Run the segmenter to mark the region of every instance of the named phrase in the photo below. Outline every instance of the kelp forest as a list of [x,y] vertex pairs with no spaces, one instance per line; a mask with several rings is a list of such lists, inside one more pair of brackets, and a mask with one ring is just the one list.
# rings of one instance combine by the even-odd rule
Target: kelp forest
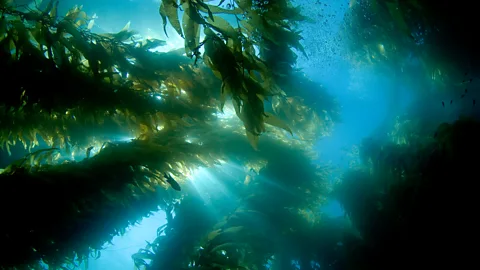
[[[157,4],[158,25],[152,25],[166,40],[144,37],[129,23],[118,32],[93,31],[96,17],[84,10],[81,1],[63,13],[58,0],[32,1],[0,0],[0,153],[0,244],[0,269],[87,269],[88,261],[100,258],[106,245],[158,211],[166,214],[166,224],[159,224],[154,241],[145,238],[145,246],[130,257],[136,269],[172,270],[191,269],[230,270],[239,269],[260,270],[321,269],[340,270],[438,268],[460,269],[474,265],[474,252],[467,246],[476,244],[475,200],[480,132],[477,77],[480,72],[475,8],[470,3],[427,0],[347,0],[338,36],[344,49],[343,59],[358,70],[368,70],[391,79],[390,87],[381,90],[388,94],[386,118],[374,132],[347,150],[348,168],[342,169],[322,158],[318,142],[335,135],[336,127],[342,124],[342,105],[330,89],[299,67],[299,61],[315,61],[314,44],[301,28],[319,22],[324,1],[262,0],[159,0]],[[337,200],[345,214],[339,217],[328,216],[320,209],[330,201]],[[415,97],[406,109],[398,105],[398,97],[407,90]],[[184,46],[162,51],[174,33]],[[321,10],[315,16],[305,8]]]

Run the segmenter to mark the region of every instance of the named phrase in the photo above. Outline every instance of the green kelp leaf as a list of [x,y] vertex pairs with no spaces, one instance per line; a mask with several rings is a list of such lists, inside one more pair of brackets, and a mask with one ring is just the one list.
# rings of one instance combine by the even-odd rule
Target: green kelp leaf
[[161,16],[162,16],[162,20],[164,20],[164,30],[166,33],[166,26],[164,18],[168,18],[168,20],[172,26],[181,37],[184,37],[182,29],[178,15],[178,10],[177,10],[179,6],[178,4],[178,0],[162,0],[159,11]]
[[196,54],[195,49],[196,51],[199,45],[200,33],[200,24],[195,21],[192,17],[195,17],[197,11],[192,9],[195,9],[188,1],[182,4],[185,13],[183,17],[183,22],[182,22],[184,34],[185,42],[185,51],[187,56],[191,57]]
[[293,133],[289,126],[284,122],[280,119],[278,118],[274,115],[268,112],[265,112],[265,117],[264,119],[265,123],[279,128],[283,129],[288,132],[293,136]]

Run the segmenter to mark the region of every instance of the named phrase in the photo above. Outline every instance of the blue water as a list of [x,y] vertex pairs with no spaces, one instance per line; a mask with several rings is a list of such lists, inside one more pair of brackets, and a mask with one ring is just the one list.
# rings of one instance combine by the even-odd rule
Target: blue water
[[345,215],[345,213],[342,207],[338,201],[336,200],[329,200],[325,205],[320,208],[320,211],[329,217],[334,218],[341,217]]

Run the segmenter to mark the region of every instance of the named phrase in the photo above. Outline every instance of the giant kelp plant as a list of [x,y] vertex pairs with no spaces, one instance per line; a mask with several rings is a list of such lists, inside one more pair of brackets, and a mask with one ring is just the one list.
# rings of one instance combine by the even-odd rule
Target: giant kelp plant
[[[396,137],[433,134],[437,126],[444,121],[455,121],[459,115],[479,114],[475,109],[476,101],[475,89],[479,63],[476,58],[478,54],[472,44],[476,44],[477,40],[472,40],[470,32],[474,31],[474,25],[466,22],[471,19],[466,13],[472,12],[460,4],[449,4],[445,2],[431,1],[356,0],[350,2],[350,8],[347,12],[343,34],[346,38],[349,49],[348,57],[353,64],[361,68],[369,67],[391,80],[390,86],[381,91],[388,92],[388,113],[382,128],[389,131]],[[413,102],[407,110],[402,109],[401,98],[412,96]],[[463,14],[462,19],[451,21],[447,14],[456,11]],[[396,122],[396,128],[390,129],[391,122]]]
[[401,145],[390,142],[382,143],[367,139],[362,145],[360,156],[365,165],[352,170],[345,175],[343,182],[337,189],[338,197],[352,221],[363,237],[345,248],[346,257],[341,263],[343,269],[403,269],[411,267],[468,267],[472,262],[470,258],[472,251],[464,246],[466,239],[477,239],[471,234],[476,231],[474,218],[471,214],[476,209],[474,181],[470,181],[476,174],[476,158],[468,154],[479,151],[478,139],[480,128],[479,122],[465,117],[453,123],[440,125],[435,136],[412,139],[410,143]]
[[[476,30],[474,19],[475,10],[467,8],[469,2],[448,3],[431,0],[422,1],[414,0],[401,1],[393,0],[356,0],[351,2],[351,7],[346,17],[344,34],[348,41],[353,62],[360,63],[380,64],[378,69],[385,69],[402,78],[402,83],[416,83],[420,77],[425,76],[436,82],[438,87],[444,91],[460,90],[465,71],[478,74],[478,41],[472,35]],[[406,66],[417,60],[421,66],[421,76],[407,76],[401,73],[408,73]],[[461,18],[453,20],[449,14],[462,14]],[[421,90],[425,91],[429,88],[422,84]]]
[[[145,259],[153,260],[146,269],[184,269],[191,265],[201,269],[261,269],[271,257],[275,256],[275,263],[282,267],[290,267],[292,259],[305,260],[305,265],[316,258],[314,246],[322,242],[312,241],[311,236],[315,234],[319,220],[316,211],[319,205],[325,198],[328,188],[325,181],[329,172],[328,167],[320,167],[310,164],[310,157],[295,146],[288,146],[266,137],[262,144],[264,150],[260,154],[251,149],[249,154],[243,150],[246,146],[241,140],[232,141],[230,153],[238,152],[243,154],[229,160],[237,164],[250,160],[258,159],[243,178],[230,180],[231,185],[235,186],[237,197],[233,207],[225,207],[214,223],[204,229],[202,234],[195,233],[200,229],[196,226],[186,229],[182,229],[186,224],[174,222],[166,226],[175,233],[157,236],[156,245],[149,245],[149,252],[143,250],[134,256],[138,265],[146,265]],[[213,196],[209,205],[216,209],[216,205],[225,204],[229,197],[221,194]],[[182,214],[193,218],[196,208],[180,203],[177,207]],[[180,250],[171,250],[169,246],[184,242],[187,235],[190,249],[182,249],[183,254],[177,254]],[[217,175],[218,179],[229,179],[224,175]],[[287,157],[279,159],[278,156]]]
[[[361,161],[345,173],[335,192],[347,215],[360,234],[344,242],[342,251],[333,255],[336,266],[332,269],[357,269],[466,268],[475,263],[474,249],[468,248],[467,241],[476,241],[476,217],[470,213],[476,212],[476,182],[471,180],[476,176],[479,127],[474,91],[474,78],[478,73],[477,41],[472,39],[470,32],[475,31],[470,9],[465,5],[443,1],[415,1],[365,0],[353,1],[347,22],[347,33],[351,38],[352,52],[351,57],[359,64],[376,64],[377,68],[408,80],[395,80],[396,84],[412,83],[418,98],[401,116],[396,110],[391,116],[396,121],[381,127],[381,133],[364,140],[357,154]],[[462,14],[462,18],[452,19],[451,14]],[[416,67],[408,70],[409,65]],[[458,118],[459,115],[471,116]]]
[[[270,236],[247,219],[237,218],[242,212],[262,215],[267,222],[278,223],[280,214],[292,216],[291,223],[318,205],[326,191],[325,176],[311,162],[312,141],[329,133],[334,120],[338,119],[336,105],[320,86],[312,82],[293,67],[296,58],[294,48],[302,51],[299,33],[294,30],[295,23],[306,19],[287,1],[258,1],[248,0],[228,1],[228,7],[214,6],[199,0],[163,0],[159,11],[165,26],[168,21],[185,40],[185,49],[161,53],[150,50],[163,44],[160,40],[142,40],[127,26],[118,33],[97,34],[90,32],[91,20],[80,7],[74,7],[64,17],[57,14],[58,1],[51,0],[44,10],[19,10],[7,0],[0,2],[0,73],[7,81],[0,102],[0,146],[10,154],[12,145],[20,143],[30,152],[1,171],[1,209],[8,222],[2,222],[0,239],[7,249],[0,256],[0,267],[7,269],[41,268],[40,261],[49,265],[49,269],[64,268],[86,259],[93,252],[97,257],[104,243],[159,207],[169,212],[176,199],[185,208],[196,194],[188,188],[181,190],[192,169],[200,167],[213,167],[227,161],[255,171],[269,181],[241,181],[242,192],[248,193],[238,204],[244,207],[227,214],[228,223],[214,225],[220,221],[200,215],[206,224],[188,239],[193,245],[202,239],[204,248],[184,250],[195,259],[167,263],[187,266],[193,261],[196,268],[234,269],[244,265],[260,265],[273,255],[286,258],[286,251],[255,243]],[[306,232],[290,223],[281,225],[273,234],[289,242],[307,237]],[[272,205],[266,204],[273,194],[268,184],[285,189],[282,201]],[[132,141],[111,141],[111,134],[135,137]],[[152,261],[153,266],[165,264],[161,251]],[[133,257],[140,265],[147,249]],[[229,231],[243,237],[241,242],[227,236]],[[222,15],[234,16],[237,25],[230,24]],[[221,116],[226,111],[234,111],[236,118]],[[168,227],[181,228],[170,221]],[[40,144],[48,145],[46,149],[37,149]],[[200,41],[202,28],[206,38]],[[225,251],[231,259],[225,263]],[[222,249],[217,246],[233,242]]]

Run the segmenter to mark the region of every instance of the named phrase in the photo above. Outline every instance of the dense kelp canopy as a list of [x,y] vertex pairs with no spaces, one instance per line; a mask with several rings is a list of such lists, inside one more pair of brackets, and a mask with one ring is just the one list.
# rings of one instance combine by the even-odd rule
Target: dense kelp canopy
[[[391,93],[392,98],[389,105],[393,109],[390,118],[394,118],[400,114],[397,100],[405,88],[413,90],[412,94],[419,97],[417,103],[412,106],[412,115],[409,120],[420,118],[425,119],[431,119],[421,114],[438,115],[444,106],[453,104],[456,108],[450,109],[451,117],[448,121],[453,121],[458,115],[471,113],[470,107],[474,102],[475,97],[468,91],[477,87],[475,78],[479,76],[478,69],[479,65],[477,40],[472,33],[476,32],[473,11],[469,6],[469,2],[423,1],[358,0],[351,2],[351,7],[345,19],[343,35],[347,41],[346,45],[350,48],[348,58],[360,68],[370,67],[394,80],[394,86],[385,90]],[[454,19],[447,14],[463,14]],[[433,132],[436,126],[441,123],[437,122],[429,129]]]
[[[101,125],[114,121],[128,128],[125,132],[144,133],[157,130],[161,126],[182,125],[209,120],[218,107],[222,110],[229,98],[238,116],[243,122],[252,144],[256,144],[259,135],[265,131],[264,124],[285,125],[274,117],[268,117],[267,111],[273,109],[279,114],[292,117],[284,120],[300,136],[314,136],[306,139],[312,139],[321,132],[328,132],[328,124],[316,125],[318,129],[306,134],[301,134],[303,130],[312,131],[312,125],[322,123],[326,113],[333,120],[337,117],[336,107],[326,94],[308,99],[307,104],[301,94],[321,86],[312,83],[300,73],[293,70],[294,54],[291,47],[302,48],[298,41],[300,36],[290,28],[288,22],[302,19],[297,10],[282,1],[259,9],[250,1],[240,1],[236,10],[224,10],[214,6],[187,1],[183,5],[191,5],[191,14],[187,11],[183,17],[185,25],[192,24],[196,31],[186,34],[186,54],[196,57],[194,62],[183,56],[184,50],[162,53],[153,53],[148,50],[152,43],[161,44],[158,40],[140,42],[133,39],[134,32],[125,27],[120,33],[101,35],[90,33],[85,25],[90,18],[80,8],[75,7],[62,18],[57,18],[55,4],[51,4],[43,11],[20,12],[11,8],[3,8],[3,62],[2,70],[7,77],[12,78],[11,89],[4,98],[3,118],[15,120],[8,121],[2,134],[3,143],[7,148],[17,141],[36,144],[35,133],[39,134],[51,145],[63,147],[66,139],[72,144],[78,144],[68,132],[70,127],[84,124],[87,128],[79,127],[88,135],[89,125]],[[232,13],[251,17],[241,20],[247,29],[254,27],[268,27],[269,31],[262,30],[260,35],[251,29],[251,33],[241,27],[236,30],[226,21],[220,17],[210,23],[204,20],[200,12],[208,10],[210,21],[215,19],[214,13]],[[275,55],[289,54],[292,58],[284,59],[267,55],[281,48]],[[205,26],[205,39],[200,45],[199,38],[200,25]],[[264,43],[273,39],[271,31],[275,31],[275,41],[267,51]],[[173,7],[175,13],[167,16],[176,25],[178,7]],[[46,119],[52,118],[48,126],[39,127],[34,125]],[[205,47],[202,64],[198,60],[200,47]],[[39,119],[25,118],[24,114],[33,113]],[[273,17],[269,19],[268,9],[276,10]],[[160,14],[165,13],[167,8],[162,4]],[[265,108],[264,101],[268,101],[271,108]],[[283,9],[285,14],[283,18],[278,11]],[[255,54],[255,48],[262,48],[259,53]],[[33,87],[46,90],[36,92]],[[152,96],[163,101],[158,103]],[[194,45],[189,43],[193,37]]]
[[[471,239],[475,223],[455,221],[453,212],[468,219],[473,214],[475,161],[469,154],[478,152],[479,125],[471,92],[478,69],[477,42],[472,37],[471,10],[437,1],[351,0],[342,35],[349,46],[347,58],[359,68],[370,68],[394,79],[391,104],[384,126],[350,153],[350,167],[332,189],[332,166],[312,164],[316,157],[313,147],[317,140],[331,134],[334,123],[340,120],[338,106],[322,86],[308,79],[296,66],[298,54],[306,55],[297,26],[312,21],[289,1],[226,0],[215,5],[199,0],[161,0],[159,10],[164,32],[169,24],[185,41],[184,48],[163,52],[154,49],[165,45],[165,41],[141,37],[127,25],[118,33],[91,33],[93,19],[77,5],[64,15],[58,14],[58,1],[50,1],[42,9],[19,8],[8,0],[0,0],[0,74],[9,80],[0,102],[0,146],[9,154],[20,144],[26,154],[1,170],[0,209],[9,220],[0,224],[0,239],[6,249],[0,256],[0,269],[58,269],[73,268],[90,257],[99,257],[105,243],[159,209],[167,214],[167,224],[157,229],[157,238],[131,257],[139,269],[393,269],[467,266],[468,260],[457,260],[472,254],[463,253],[464,239]],[[331,218],[318,211],[331,194],[340,202],[347,217]],[[404,113],[395,103],[406,86],[419,97]],[[465,14],[458,20],[445,19],[452,11]],[[471,116],[457,120],[461,114]]]
[[[229,269],[246,268],[261,268],[274,253],[280,259],[287,262],[305,256],[309,259],[314,258],[308,244],[303,251],[299,249],[309,238],[319,220],[314,211],[326,197],[318,195],[327,193],[328,189],[326,179],[329,171],[328,167],[316,167],[310,163],[310,158],[299,149],[279,147],[275,141],[266,140],[262,145],[266,151],[256,157],[263,159],[244,177],[233,177],[233,175],[242,175],[243,169],[239,172],[234,168],[229,171],[221,171],[208,176],[204,175],[199,177],[209,177],[221,180],[226,190],[235,190],[235,195],[215,192],[215,187],[206,187],[209,199],[205,207],[218,210],[218,214],[203,227],[188,225],[206,222],[189,220],[196,217],[197,206],[182,202],[172,207],[175,212],[175,222],[169,222],[164,229],[165,235],[160,231],[157,239],[133,257],[138,265],[146,265],[147,260],[152,260],[147,269],[180,269],[192,266],[199,268]],[[246,157],[239,155],[239,159],[233,160],[236,165]],[[239,150],[245,146],[238,141],[234,141]],[[169,248],[181,244],[181,249]],[[279,159],[278,156],[288,157]]]
[[[473,263],[469,258],[471,252],[467,249],[456,249],[467,239],[476,239],[472,234],[476,229],[470,214],[475,208],[475,183],[469,180],[476,172],[476,159],[466,154],[478,151],[479,122],[468,118],[459,120],[452,124],[444,124],[439,127],[435,138],[419,138],[411,139],[409,144],[398,145],[392,142],[377,143],[371,140],[364,141],[359,155],[364,164],[346,173],[336,192],[350,218],[361,233],[362,239],[345,246],[345,257],[341,261],[342,269],[405,269],[414,265],[420,267],[438,267],[442,266],[465,267]],[[463,217],[459,221],[456,217]]]
[[[158,52],[151,50],[165,43],[160,40],[138,38],[128,25],[118,33],[92,33],[90,17],[77,5],[62,16],[57,11],[58,1],[50,1],[45,9],[19,9],[10,1],[0,1],[1,18],[0,31],[0,73],[9,80],[8,91],[3,91],[0,106],[0,141],[2,148],[9,153],[14,145],[20,142],[28,153],[2,170],[2,211],[12,222],[1,223],[2,241],[9,249],[0,258],[2,268],[41,268],[40,261],[52,269],[69,267],[87,259],[90,255],[99,256],[102,245],[160,207],[167,212],[175,208],[175,221],[182,217],[180,208],[197,207],[183,211],[203,213],[195,201],[195,192],[186,181],[192,171],[200,167],[219,168],[228,161],[250,173],[235,183],[244,197],[235,202],[235,209],[222,213],[223,222],[218,218],[210,220],[202,215],[205,225],[194,228],[195,233],[190,236],[191,250],[182,249],[196,259],[166,262],[186,266],[194,262],[198,267],[235,268],[244,265],[263,265],[271,255],[286,252],[273,249],[271,245],[251,246],[255,242],[272,237],[249,219],[237,220],[234,215],[256,215],[275,225],[275,230],[268,233],[280,236],[287,242],[299,238],[295,233],[307,235],[304,230],[292,230],[293,221],[313,222],[305,213],[311,212],[323,201],[328,189],[326,182],[327,168],[311,165],[314,154],[311,150],[316,139],[329,134],[338,115],[337,106],[323,88],[294,69],[296,50],[303,52],[295,23],[307,19],[287,1],[264,2],[250,1],[232,1],[227,9],[197,0],[179,1],[162,1],[159,12],[165,24],[170,23],[185,40],[185,48],[167,52]],[[148,253],[150,259],[153,253],[154,244],[133,257],[139,266]],[[276,227],[280,215],[291,215],[290,223]],[[228,236],[229,231],[243,237],[243,241],[236,241]],[[153,265],[166,265],[159,254],[153,261]],[[223,250],[231,256],[228,262],[217,253]],[[229,23],[223,15],[234,16],[237,25]],[[129,141],[114,141],[117,136],[134,137]],[[167,228],[186,225],[169,221]],[[281,187],[278,194],[269,192],[273,186]],[[204,249],[193,248],[202,240]],[[184,12],[181,17],[177,11],[181,8]],[[233,242],[223,249],[217,247]],[[166,231],[165,237],[175,237]],[[202,31],[206,36],[200,41]]]
[[[473,10],[468,8],[468,2],[461,1],[454,4],[447,1],[425,1],[411,0],[403,1],[381,0],[355,0],[350,3],[351,8],[346,19],[346,36],[357,61],[373,63],[380,62],[393,58],[398,61],[399,66],[403,65],[405,61],[413,56],[419,58],[423,66],[432,76],[441,81],[448,80],[452,81],[458,80],[465,71],[478,72],[478,65],[477,41],[472,34],[475,29]],[[463,14],[454,19],[448,14]]]
[[[404,113],[393,112],[390,116],[392,121],[364,140],[352,157],[360,162],[352,162],[351,169],[345,172],[334,193],[344,208],[349,219],[360,234],[345,241],[341,252],[334,255],[337,269],[393,269],[450,267],[455,268],[464,268],[474,262],[470,259],[472,251],[465,246],[465,239],[476,239],[475,219],[470,213],[475,210],[475,183],[469,180],[476,174],[478,143],[479,120],[476,108],[475,81],[478,74],[478,53],[470,34],[475,26],[469,22],[474,16],[466,4],[443,1],[351,1],[352,9],[346,19],[346,29],[352,45],[350,57],[359,65],[365,66],[369,65],[400,78],[397,82],[410,85],[415,89],[416,99]],[[462,14],[461,18],[452,18],[451,14]]]
[[[359,0],[350,2],[350,8],[345,17],[342,35],[348,42],[344,43],[349,47],[347,58],[359,68],[370,68],[392,80],[391,86],[383,90],[390,94],[389,107],[386,123],[381,127],[382,131],[394,137],[397,143],[406,142],[404,137],[433,134],[438,126],[445,121],[453,122],[461,115],[478,117],[478,113],[475,109],[478,71],[479,64],[477,58],[478,54],[475,45],[477,41],[472,38],[470,33],[474,32],[475,24],[469,22],[473,17],[467,3],[460,2],[455,4],[444,1],[419,1]],[[400,108],[399,98],[407,92],[414,97],[407,111]],[[452,13],[462,14],[461,18],[453,19],[445,14]]]

